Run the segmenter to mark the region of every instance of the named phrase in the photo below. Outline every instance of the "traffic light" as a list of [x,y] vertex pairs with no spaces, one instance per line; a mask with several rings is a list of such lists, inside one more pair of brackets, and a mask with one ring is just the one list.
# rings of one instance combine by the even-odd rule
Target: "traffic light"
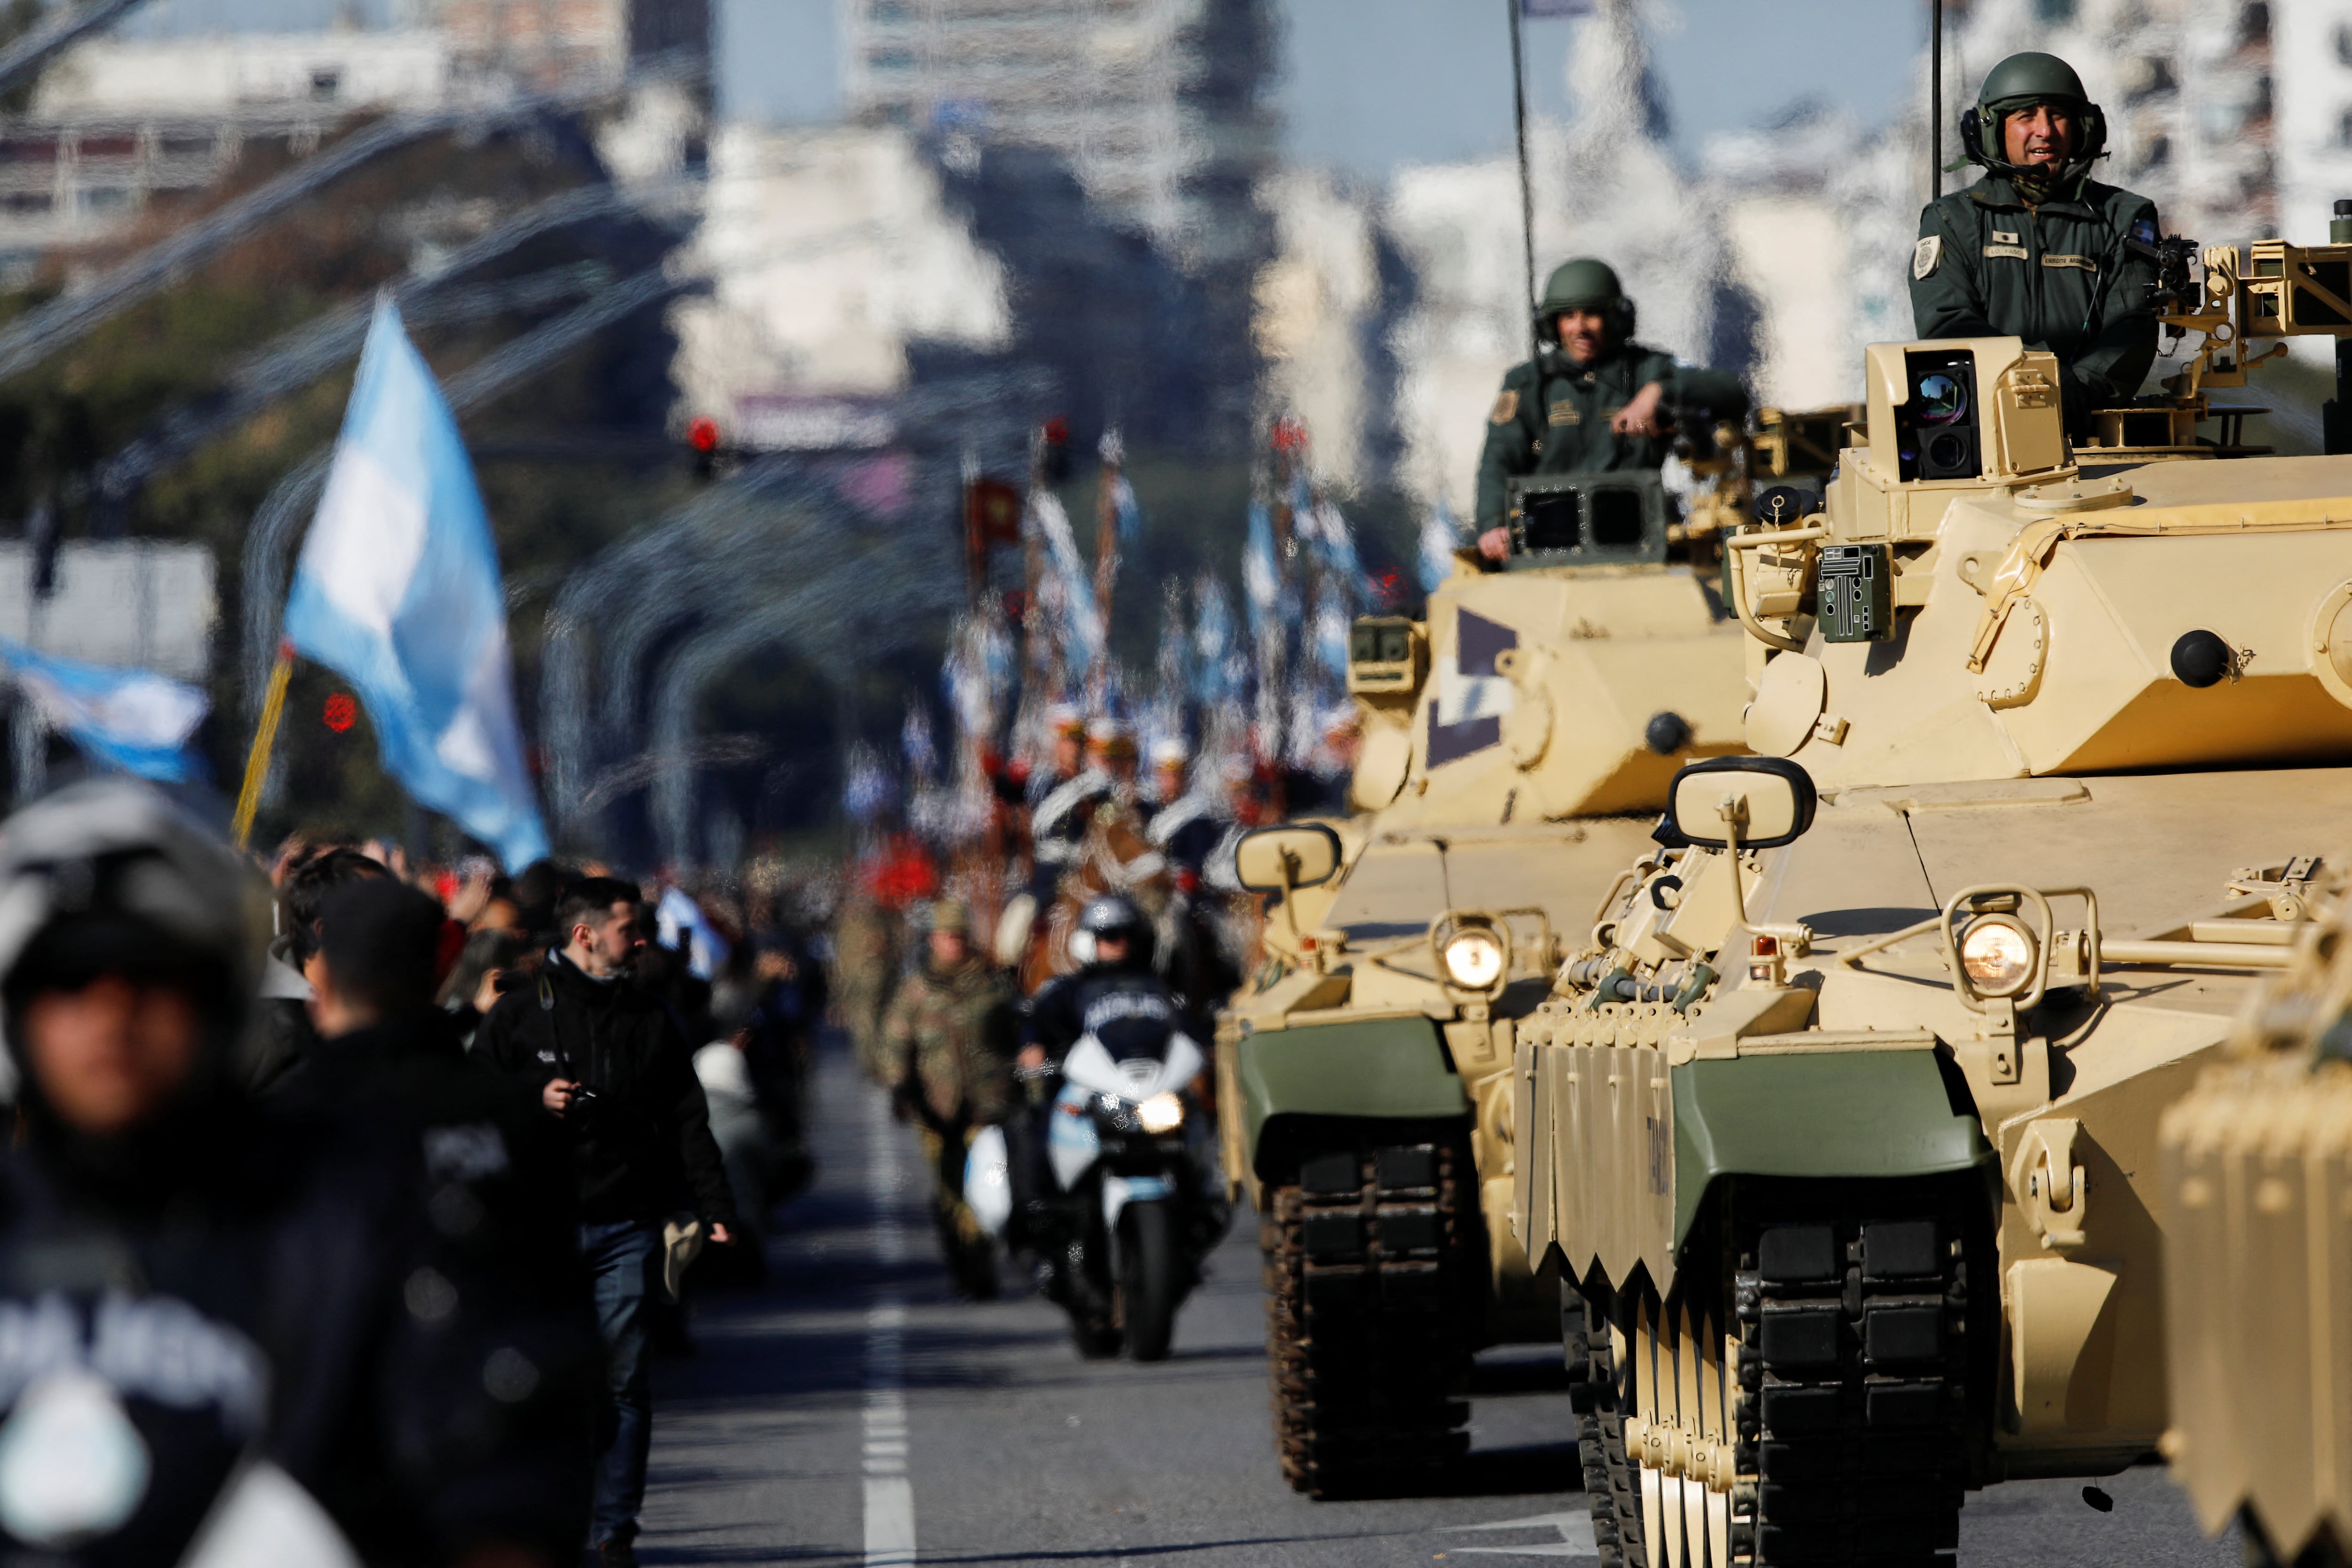
[[694,474],[698,480],[708,481],[716,477],[722,447],[721,433],[716,421],[707,416],[694,418],[688,426],[687,440],[693,458]]

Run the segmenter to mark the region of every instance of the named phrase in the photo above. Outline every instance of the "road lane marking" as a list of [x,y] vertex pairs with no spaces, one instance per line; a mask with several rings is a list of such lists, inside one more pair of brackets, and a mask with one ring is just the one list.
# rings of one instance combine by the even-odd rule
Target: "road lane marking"
[[[917,1562],[914,1500],[908,1468],[908,1428],[905,1385],[906,1304],[894,1291],[887,1291],[869,1308],[866,1321],[863,1428],[864,1509],[864,1562],[866,1568],[911,1568]],[[908,1251],[906,1229],[897,1215],[900,1179],[892,1124],[878,1096],[866,1095],[868,1140],[866,1176],[876,1260],[887,1266],[903,1262]]]
[[1449,1549],[1449,1555],[1482,1554],[1597,1560],[1599,1556],[1590,1513],[1586,1510],[1567,1510],[1483,1524],[1444,1527],[1447,1530],[1477,1531],[1549,1529],[1556,1531],[1559,1542],[1507,1547],[1455,1546]]

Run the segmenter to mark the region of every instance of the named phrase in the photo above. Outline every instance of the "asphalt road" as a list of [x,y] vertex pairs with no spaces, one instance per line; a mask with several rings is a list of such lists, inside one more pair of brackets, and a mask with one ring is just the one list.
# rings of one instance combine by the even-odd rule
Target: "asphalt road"
[[[825,1056],[815,1091],[821,1176],[779,1215],[767,1287],[704,1302],[695,1319],[699,1354],[662,1367],[642,1559],[648,1563],[802,1563],[895,1568],[914,1563],[1223,1565],[1426,1564],[1442,1560],[1592,1559],[1569,1412],[1549,1353],[1535,1346],[1482,1357],[1474,1399],[1473,1454],[1445,1494],[1374,1502],[1310,1503],[1282,1485],[1271,1450],[1254,1223],[1243,1214],[1180,1319],[1174,1356],[1159,1365],[1082,1363],[1069,1347],[1061,1314],[1006,1276],[1007,1299],[981,1306],[956,1300],[929,1235],[913,1145],[836,1047]],[[2206,1542],[2163,1470],[2147,1467],[2100,1482],[2116,1505],[2104,1514],[2084,1504],[2080,1481],[2009,1483],[1972,1497],[1962,1518],[1964,1564],[2236,1568],[2235,1542]]]

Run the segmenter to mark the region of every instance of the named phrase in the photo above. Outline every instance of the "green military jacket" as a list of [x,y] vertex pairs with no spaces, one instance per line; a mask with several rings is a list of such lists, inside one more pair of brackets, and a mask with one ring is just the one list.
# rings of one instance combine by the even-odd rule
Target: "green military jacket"
[[1011,1103],[1013,1059],[1017,1049],[1013,1013],[1014,992],[1009,977],[975,956],[944,972],[928,963],[906,979],[888,1006],[883,1022],[882,1083],[889,1090],[911,1089],[937,1124],[985,1125],[1002,1121]]
[[1480,531],[1503,525],[1507,479],[1515,477],[1659,468],[1672,449],[1672,437],[1638,437],[1615,434],[1610,419],[1646,385],[1664,382],[1668,406],[1702,405],[1719,418],[1740,419],[1748,407],[1746,393],[1736,374],[1677,365],[1667,353],[1630,342],[1590,366],[1578,366],[1564,352],[1545,352],[1542,396],[1534,396],[1534,362],[1523,362],[1508,372],[1489,419],[1477,484],[1477,525]]
[[2160,233],[2155,205],[2137,194],[2083,179],[2072,196],[2055,196],[2030,208],[2009,179],[1990,175],[1968,189],[1943,197],[1923,208],[1910,273],[1915,329],[1921,339],[2012,336],[2059,356],[2068,426],[2078,431],[2087,408],[2116,405],[2136,396],[2157,353],[2157,323],[2146,300],[2156,275],[2153,261],[2126,252],[2126,237],[2153,244]]

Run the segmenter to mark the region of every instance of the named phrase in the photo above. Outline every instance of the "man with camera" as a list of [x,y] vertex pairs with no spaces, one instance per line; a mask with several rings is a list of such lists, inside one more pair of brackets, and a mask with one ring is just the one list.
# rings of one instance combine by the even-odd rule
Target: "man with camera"
[[649,1299],[667,1251],[688,1242],[698,1224],[717,1244],[732,1242],[734,1204],[688,1047],[659,1000],[630,983],[629,974],[643,946],[636,887],[611,878],[586,878],[566,889],[556,905],[558,948],[532,981],[504,994],[481,1024],[475,1050],[493,1065],[536,1085],[542,1106],[568,1129],[579,1194],[581,1251],[593,1279],[595,1313],[609,1355],[607,1388],[596,1434],[598,1455],[591,1537],[605,1564],[632,1564],[650,1442]]
[[2125,404],[2136,396],[2157,353],[2157,324],[2148,296],[2157,278],[2160,227],[2155,205],[2145,196],[2092,181],[2088,173],[2105,152],[2106,122],[2071,66],[2051,55],[2028,51],[2004,58],[1985,79],[1977,104],[1963,114],[1960,139],[1966,158],[1986,172],[1976,184],[1932,202],[1923,209],[1910,270],[1916,331],[1922,339],[2015,336],[2060,361],[2062,403],[2069,433],[2083,434],[2089,409]]
[[1735,374],[1679,365],[1671,355],[1633,342],[1636,310],[1612,267],[1587,257],[1568,261],[1551,273],[1539,307],[1539,357],[1511,368],[1489,416],[1477,485],[1478,548],[1488,560],[1500,561],[1509,553],[1506,512],[1508,479],[1528,476],[1658,468],[1670,453],[1676,418],[1702,410],[1714,420],[1739,420],[1748,411],[1748,395]]

